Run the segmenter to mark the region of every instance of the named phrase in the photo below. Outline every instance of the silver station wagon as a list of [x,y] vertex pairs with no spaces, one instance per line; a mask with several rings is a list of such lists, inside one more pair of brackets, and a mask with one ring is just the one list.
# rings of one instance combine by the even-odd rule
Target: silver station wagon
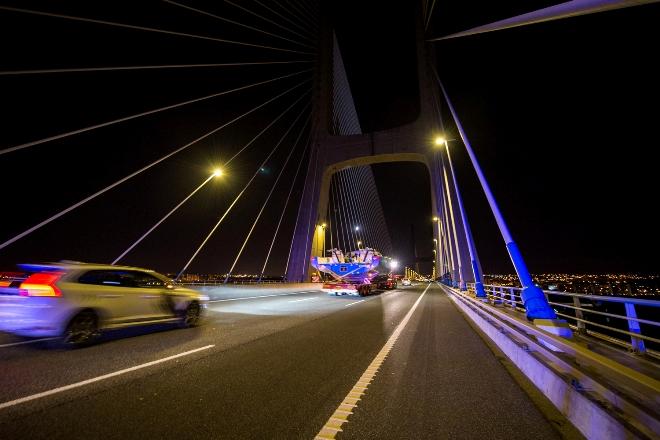
[[94,341],[103,330],[150,324],[173,322],[184,328],[197,325],[208,302],[208,297],[196,291],[179,286],[165,276],[151,270],[134,267],[71,262],[18,265],[27,277],[0,289],[0,330],[23,336],[36,337],[61,337],[60,344],[70,347],[86,345]]

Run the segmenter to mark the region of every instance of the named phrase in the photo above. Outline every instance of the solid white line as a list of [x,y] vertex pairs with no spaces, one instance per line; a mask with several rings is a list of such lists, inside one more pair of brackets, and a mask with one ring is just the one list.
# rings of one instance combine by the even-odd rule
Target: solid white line
[[311,298],[307,298],[296,300],[292,300],[287,302],[297,302],[313,300],[320,299],[317,297],[313,297]]
[[344,305],[344,307],[348,307],[361,302],[366,301],[364,300],[360,300]]
[[57,388],[10,401],[6,402],[0,404],[0,410],[9,407],[33,400],[69,390],[120,375],[154,365],[191,354],[214,347],[216,345],[208,345],[203,347],[191,350],[171,356],[135,366],[86,380]]
[[48,338],[43,338],[37,339],[18,342],[0,345],[0,348],[3,348],[13,346],[21,345],[39,342],[51,340],[56,339],[55,337],[50,337]]
[[350,391],[315,437],[317,439],[334,439],[338,432],[342,431],[341,426],[348,422],[348,418],[350,414],[350,408],[356,407],[358,402],[372,380],[396,341],[406,326],[431,284],[430,282],[424,291],[416,301],[395,329],[385,344]]
[[234,301],[243,300],[254,299],[271,297],[284,296],[295,295],[305,293],[310,293],[308,292],[292,292],[294,293],[277,294],[267,295],[248,297],[242,297],[226,299],[212,300],[209,301],[209,303],[219,302]]

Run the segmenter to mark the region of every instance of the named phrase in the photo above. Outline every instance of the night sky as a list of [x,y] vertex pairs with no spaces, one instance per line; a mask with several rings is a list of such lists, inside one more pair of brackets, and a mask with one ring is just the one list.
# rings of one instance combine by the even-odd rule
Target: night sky
[[[436,43],[437,66],[514,235],[533,272],[658,272],[656,148],[659,92],[656,68],[659,6],[651,5]],[[226,272],[299,133],[307,140],[306,118],[312,72],[271,84],[0,156],[3,207],[1,242],[298,83],[298,88],[228,129],[208,138],[0,251],[0,269],[11,269],[14,263],[66,259],[109,262],[130,244],[286,108],[303,96],[277,124],[227,167],[225,178],[212,182],[121,262],[170,272],[179,270],[297,115],[305,112],[266,168],[196,260],[190,272]],[[0,149],[120,117],[313,67],[311,63],[263,66],[0,76],[3,116]],[[168,64],[311,60],[310,55],[231,46],[227,44],[0,11],[1,71],[30,69]],[[344,0],[330,3],[363,131],[382,129],[415,119],[417,108],[411,1],[352,3]],[[308,49],[233,27],[163,2],[20,2],[1,4],[296,49]],[[387,164],[374,169],[396,254],[403,260],[411,259],[411,223],[420,249],[431,243],[429,181],[413,164]],[[462,145],[454,141],[453,158],[485,273],[512,272],[503,244]],[[544,6],[549,2],[437,2],[427,36],[435,37]],[[306,160],[299,144],[236,271],[256,272],[261,266],[299,160]],[[299,177],[267,272],[277,274],[284,270],[304,169]],[[253,25],[260,22],[225,3],[192,1],[185,4]],[[278,33],[278,28],[262,22],[259,27]],[[406,197],[406,207],[389,203]],[[240,1],[243,6],[258,9],[252,1]]]

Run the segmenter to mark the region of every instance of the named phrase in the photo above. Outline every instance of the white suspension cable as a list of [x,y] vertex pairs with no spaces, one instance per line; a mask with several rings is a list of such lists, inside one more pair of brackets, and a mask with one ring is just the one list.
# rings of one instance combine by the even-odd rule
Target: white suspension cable
[[[345,251],[346,239],[345,239],[343,227],[344,227],[341,217],[341,213],[340,208],[337,202],[337,192],[336,173],[331,178],[331,183],[330,188],[332,193],[333,199],[333,204],[337,233],[339,248],[343,251]],[[341,234],[341,244],[340,241],[340,232]]]
[[80,73],[95,72],[118,71],[150,70],[163,69],[200,68],[223,67],[238,67],[245,66],[268,65],[306,63],[313,62],[310,60],[293,60],[291,61],[280,61],[248,62],[219,63],[191,64],[150,65],[134,66],[116,66],[98,67],[76,68],[48,69],[19,70],[11,71],[0,71],[0,76],[21,75],[50,74],[65,73]]
[[314,22],[314,24],[318,25],[318,11],[314,11],[310,9],[308,4],[304,2],[296,2],[296,5],[301,8],[300,9],[304,11],[308,17],[309,18]]
[[[305,155],[309,148],[311,132],[308,138],[297,166],[287,197],[277,224],[276,229],[260,274],[259,281],[262,279],[272,251],[275,242],[277,238],[282,221],[296,182]],[[312,117],[309,117],[294,144],[293,149],[297,147],[299,141],[306,127],[309,123]]]
[[369,241],[369,247],[376,249],[376,241],[374,238],[374,231],[372,225],[372,217],[369,213],[365,211],[366,204],[364,199],[365,197],[365,191],[363,174],[365,166],[363,166],[352,170],[354,178],[360,186],[361,190],[357,192],[358,200],[358,208],[364,223],[365,223],[363,232]]
[[425,27],[425,32],[428,28],[429,24],[432,17],[433,11],[435,4],[436,0],[432,0],[431,6],[426,18]]
[[147,231],[139,238],[111,263],[111,265],[114,265],[134,248],[171,215],[181,207],[187,201],[211,180],[217,175],[214,173],[209,177],[178,204],[163,217]]
[[353,226],[357,242],[362,242],[364,245],[364,239],[361,228],[361,221],[358,215],[356,207],[354,203],[355,191],[355,186],[353,181],[348,177],[350,176],[349,172],[350,168],[343,171],[343,176],[347,190],[347,202],[351,211],[352,211],[355,223]]
[[350,242],[350,247],[348,251],[354,250],[354,246],[356,246],[357,240],[354,231],[354,227],[355,221],[352,217],[352,213],[350,212],[346,188],[345,189],[342,177],[343,177],[344,169],[338,172],[338,181],[340,192],[341,198],[341,202],[345,212],[347,221],[347,229]]
[[206,36],[148,27],[88,18],[33,10],[3,6],[0,6],[0,10],[4,10],[13,12],[64,19],[68,20],[84,22],[142,31],[166,34],[171,35],[198,39],[255,48],[294,53],[312,55],[314,53],[295,50],[230,40]]
[[300,83],[281,93],[235,118],[210,131],[179,148],[156,160],[138,170],[89,196],[52,216],[23,232],[6,241],[0,245],[1,249],[29,234],[93,199],[119,185],[172,156],[182,151],[228,126],[284,95],[298,87],[304,83]]
[[[294,151],[292,147],[274,182],[271,186],[271,188],[250,229],[240,249],[225,278],[224,284],[226,284],[242,254],[255,228],[277,185],[281,177],[284,170],[288,164],[291,157]],[[309,104],[304,107],[285,132],[277,143],[276,148],[281,144],[309,106]]]
[[385,252],[384,244],[384,238],[383,236],[376,218],[377,213],[374,206],[376,197],[373,193],[369,177],[370,168],[365,167],[362,172],[363,173],[362,177],[365,182],[367,182],[366,189],[364,195],[366,202],[366,207],[369,212],[373,231],[376,238],[375,245],[380,252]]
[[209,16],[228,23],[251,30],[296,44],[313,49],[313,47],[307,44],[296,41],[289,38],[285,37],[257,28],[216,15],[200,9],[195,8],[170,0],[162,0],[163,2],[179,7],[193,11],[203,15]]
[[301,95],[301,96],[282,112],[254,137],[229,159],[223,164],[223,167],[227,166],[230,163],[255,141],[266,131],[273,125],[282,117],[305,96],[305,94]]
[[318,24],[318,23],[313,17],[299,7],[298,3],[287,1],[286,3],[294,10],[296,11],[296,14],[303,23],[313,24],[316,28]]
[[379,251],[382,253],[388,253],[386,235],[387,231],[383,228],[382,217],[383,213],[379,208],[380,204],[380,200],[376,186],[372,175],[367,179],[369,184],[371,199],[370,197],[372,209],[371,210],[375,220],[377,227],[378,234],[380,238],[380,247]]
[[310,29],[306,29],[298,23],[295,22],[291,20],[287,17],[283,15],[271,8],[267,6],[263,3],[258,0],[253,0],[253,1],[261,6],[265,9],[269,10],[272,13],[283,19],[289,23],[295,26],[304,32],[306,32],[311,35],[312,33],[308,30]]
[[301,34],[293,30],[265,17],[250,10],[229,0],[225,0],[225,2],[233,6],[261,19],[278,27],[298,36],[305,39],[310,42],[313,41],[309,36]]
[[[307,220],[307,229],[305,237],[305,250],[302,256],[303,260],[301,266],[303,268],[303,272],[301,274],[301,279],[305,279],[306,274],[309,266],[309,263],[307,259],[307,251],[309,242],[310,234],[310,228],[312,225],[312,214],[313,210],[309,208],[309,212]],[[318,177],[318,151],[317,156],[314,162],[314,168],[312,190],[312,204],[314,201],[314,196],[316,193],[316,185]],[[292,246],[294,240],[292,240]],[[291,254],[291,248],[290,251]]]
[[[263,162],[257,168],[257,170],[250,179],[223,214],[185,265],[176,276],[175,280],[179,278],[182,274],[189,266],[217,229],[221,224],[237,202],[239,201],[242,196],[260,172],[261,168],[267,163],[270,158],[277,150],[281,143],[281,139],[271,151]],[[259,137],[263,132],[263,131],[258,134],[254,137]],[[300,97],[296,102],[300,100]],[[303,97],[307,94],[306,92]]]
[[[302,206],[302,200],[304,199],[305,191],[307,184],[309,176],[309,165],[315,156],[314,155],[315,151],[312,149],[310,152],[308,159],[308,166],[303,185],[303,189],[299,203],[298,210],[296,215],[296,219],[293,230],[294,237],[292,238],[287,257],[284,272],[285,279],[287,278],[289,262],[290,262],[293,245],[295,239],[295,235],[298,225],[300,219],[300,215]],[[310,135],[308,142],[311,142],[311,130]]]
[[294,76],[311,71],[310,68],[305,70],[296,72],[268,80],[255,83],[194,99],[158,108],[132,115],[79,129],[63,133],[38,140],[29,142],[0,150],[0,155],[16,151],[30,147],[53,141],[112,125],[134,119],[164,111],[221,96],[269,83]]

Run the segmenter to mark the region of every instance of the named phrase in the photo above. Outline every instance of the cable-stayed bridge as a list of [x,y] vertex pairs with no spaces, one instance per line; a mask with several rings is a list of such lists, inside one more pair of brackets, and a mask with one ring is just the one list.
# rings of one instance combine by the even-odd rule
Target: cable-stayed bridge
[[[30,161],[30,187],[48,191],[48,201],[32,204],[2,232],[0,247],[4,259],[53,258],[60,248],[76,258],[115,265],[162,266],[180,280],[186,273],[212,270],[225,278],[217,285],[199,287],[210,299],[205,325],[177,332],[128,331],[109,334],[103,344],[75,351],[48,350],[49,338],[27,340],[1,333],[4,397],[0,403],[0,430],[10,438],[83,437],[360,438],[656,438],[660,435],[657,301],[544,291],[535,284],[472,147],[433,49],[441,41],[648,3],[623,1],[571,1],[443,37],[428,34],[436,1],[415,3],[413,47],[420,112],[411,122],[379,131],[363,131],[334,22],[331,1],[230,1],[213,5],[165,0],[127,14],[73,3],[59,6],[0,5],[5,33],[23,32],[26,47],[0,75],[12,103],[34,90],[48,90],[43,110],[18,106],[0,150],[3,168],[22,168]],[[372,166],[393,162],[417,162],[429,173],[434,280],[364,298],[332,297],[320,291],[310,259],[337,248],[347,251],[368,247],[393,258],[397,252]],[[486,285],[451,154],[464,147],[493,217],[521,287]],[[25,54],[48,43],[45,28],[53,31],[58,44],[89,40],[67,63],[46,51],[38,61]],[[106,89],[107,109],[70,109],[62,99],[69,97],[87,106],[93,103],[78,86],[95,76]],[[212,62],[163,62],[170,51],[213,54]],[[111,55],[113,32],[121,44],[134,44],[139,55],[127,62]],[[259,282],[279,275],[287,283],[234,286],[235,274],[255,273]],[[14,194],[23,182],[7,173],[2,185]],[[44,111],[63,112],[39,126]],[[187,95],[173,88],[186,83]]]

